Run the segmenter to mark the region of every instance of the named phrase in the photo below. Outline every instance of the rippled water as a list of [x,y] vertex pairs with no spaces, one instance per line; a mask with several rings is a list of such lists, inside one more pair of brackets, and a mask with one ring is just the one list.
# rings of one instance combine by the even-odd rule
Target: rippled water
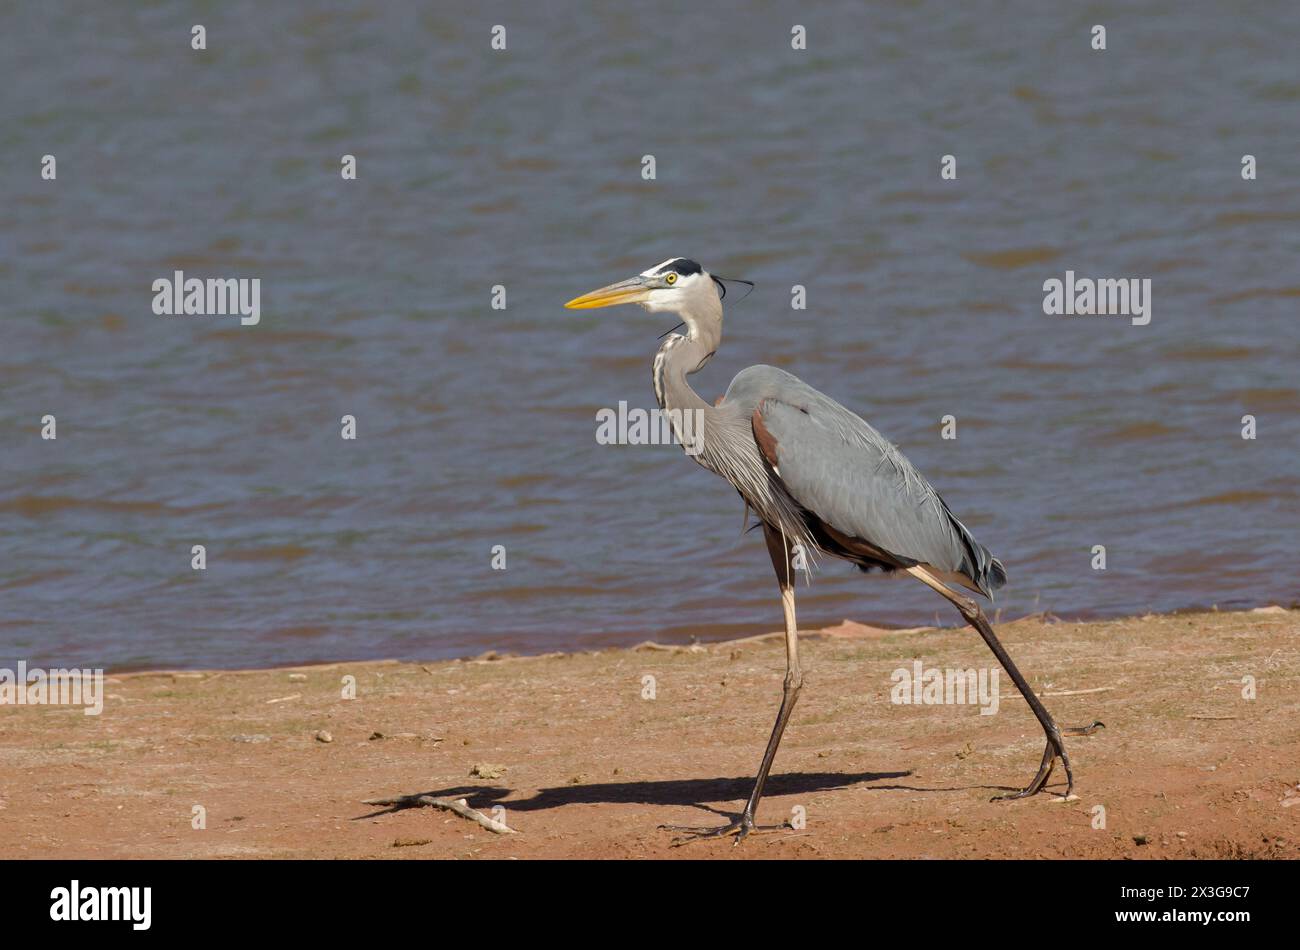
[[[498,649],[546,651],[656,638],[716,637],[779,627],[779,601],[760,537],[744,536],[735,492],[670,447],[597,445],[594,414],[602,406],[653,406],[648,364],[668,321],[628,308],[574,314],[562,301],[679,253],[759,287],[728,311],[724,347],[695,384],[710,399],[746,364],[780,364],[857,410],[901,446],[1011,574],[996,603],[1007,616],[1043,610],[1070,617],[1294,600],[1300,486],[1296,312],[1300,297],[1300,93],[1295,5],[1099,4],[958,4],[916,3],[590,5],[312,4],[308,13],[262,3],[26,5],[0,12],[5,44],[0,105],[0,284],[4,287],[0,380],[0,659],[120,666],[228,666],[374,656],[435,657]],[[830,566],[800,596],[804,627],[853,618],[907,625],[958,618],[920,586]],[[1042,282],[1065,273],[1153,279],[1153,321],[1043,315]],[[260,277],[262,321],[153,315],[151,283],[179,268],[189,276]],[[340,180],[341,154],[357,155],[359,180]],[[793,22],[808,27],[808,51],[789,49]],[[1108,50],[1091,51],[1088,30],[1107,23]],[[958,181],[939,180],[941,155],[957,156]],[[188,48],[194,22],[207,25],[208,51]],[[191,545],[207,545],[207,572],[190,570]],[[1241,154],[1257,156],[1259,180],[1240,179]],[[508,51],[489,50],[494,23],[507,25]],[[339,439],[341,415],[357,416],[359,439]],[[43,414],[57,415],[57,441],[39,439]],[[57,156],[57,182],[39,180],[45,153]],[[790,310],[794,283],[807,285],[808,310]],[[939,438],[944,414],[958,417],[958,439]],[[640,179],[642,155],[656,156],[658,180]],[[508,310],[489,308],[494,284],[506,285]],[[1089,568],[1094,544],[1106,545],[1108,570]],[[507,571],[490,569],[492,546],[506,546]],[[1258,439],[1239,437],[1246,413],[1257,417]]]

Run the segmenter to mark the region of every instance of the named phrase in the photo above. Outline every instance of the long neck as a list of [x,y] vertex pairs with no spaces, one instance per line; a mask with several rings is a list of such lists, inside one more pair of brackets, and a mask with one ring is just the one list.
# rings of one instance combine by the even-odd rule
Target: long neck
[[712,410],[711,406],[699,396],[687,381],[686,376],[696,372],[712,354],[697,341],[688,336],[673,334],[668,337],[655,356],[652,369],[652,377],[656,398],[661,408],[667,410],[689,410],[693,409]]
[[690,311],[685,311],[680,314],[689,329],[686,335],[672,334],[666,339],[655,356],[652,369],[652,376],[656,397],[662,410],[703,410],[706,416],[712,413],[713,407],[696,393],[685,378],[702,368],[713,355],[721,341],[722,306],[709,287],[709,299],[702,300]]

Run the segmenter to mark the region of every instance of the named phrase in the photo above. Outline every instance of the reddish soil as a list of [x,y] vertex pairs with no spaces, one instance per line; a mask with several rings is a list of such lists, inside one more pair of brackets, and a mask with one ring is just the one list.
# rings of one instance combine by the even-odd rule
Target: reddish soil
[[[803,637],[805,684],[758,815],[762,822],[781,822],[803,809],[804,828],[676,847],[659,823],[713,824],[740,810],[778,706],[785,658],[779,636],[700,646],[414,664],[375,662],[245,672],[125,674],[109,677],[104,714],[93,718],[66,707],[0,707],[0,851],[11,857],[171,858],[898,857],[1299,857],[1300,846],[1300,612],[1269,608],[1255,612],[1185,614],[1080,624],[1029,619],[1000,625],[1003,641],[1061,723],[1106,722],[1093,737],[1066,739],[1076,774],[1076,801],[1050,796],[993,804],[989,796],[1027,782],[1038,762],[1044,741],[1025,703],[1003,676],[999,713],[983,717],[973,705],[900,705],[890,702],[891,672],[921,659],[928,668],[987,668],[992,660],[974,632],[964,628],[884,631],[852,624]],[[498,835],[458,815],[426,807],[394,811],[361,804],[362,799],[418,792],[463,798],[486,813],[499,803],[515,835]],[[341,698],[344,675],[356,678],[356,699]],[[206,829],[191,827],[195,804],[206,810]],[[1243,698],[1243,677],[1254,677],[1256,699]],[[655,699],[642,698],[645,676],[654,676]]]

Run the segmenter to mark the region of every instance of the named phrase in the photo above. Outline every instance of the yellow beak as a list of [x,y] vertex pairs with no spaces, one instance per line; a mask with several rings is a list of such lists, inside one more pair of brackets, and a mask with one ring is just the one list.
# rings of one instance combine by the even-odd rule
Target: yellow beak
[[649,296],[650,290],[646,285],[645,278],[638,276],[593,291],[568,301],[564,306],[569,309],[592,309],[627,303],[636,303],[644,300]]

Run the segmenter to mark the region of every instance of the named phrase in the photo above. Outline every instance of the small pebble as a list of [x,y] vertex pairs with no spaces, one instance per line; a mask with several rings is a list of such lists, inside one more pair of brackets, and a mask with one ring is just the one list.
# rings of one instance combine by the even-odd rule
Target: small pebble
[[322,743],[329,743],[333,742],[332,734],[326,730],[320,730],[315,733],[315,739]]

